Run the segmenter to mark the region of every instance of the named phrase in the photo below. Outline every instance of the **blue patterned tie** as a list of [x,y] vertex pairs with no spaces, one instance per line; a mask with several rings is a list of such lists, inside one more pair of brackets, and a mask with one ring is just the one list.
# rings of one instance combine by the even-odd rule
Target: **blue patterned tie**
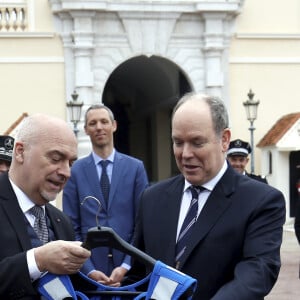
[[179,267],[180,259],[182,256],[186,248],[187,243],[193,226],[197,219],[198,209],[198,197],[201,190],[205,190],[206,189],[202,187],[190,186],[189,188],[192,194],[192,197],[189,209],[187,213],[181,228],[178,238],[176,246],[176,259],[175,257],[176,266]]
[[102,160],[100,163],[102,168],[102,172],[100,180],[100,184],[103,196],[106,203],[108,203],[109,194],[110,188],[110,184],[106,169],[109,162],[108,160]]
[[36,205],[30,209],[31,214],[35,216],[34,227],[33,227],[38,237],[44,244],[48,242],[48,238],[49,238],[48,234],[48,230],[46,222],[46,217],[44,213],[44,211],[42,207]]

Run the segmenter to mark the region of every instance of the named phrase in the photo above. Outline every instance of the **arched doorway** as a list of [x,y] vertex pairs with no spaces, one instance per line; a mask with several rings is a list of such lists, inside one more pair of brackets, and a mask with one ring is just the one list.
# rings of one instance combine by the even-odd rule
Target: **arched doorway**
[[171,145],[170,132],[170,117],[173,106],[182,95],[192,90],[192,88],[184,73],[172,62],[164,58],[156,56],[149,57],[142,55],[128,60],[120,65],[113,71],[105,85],[102,101],[113,110],[116,119],[118,123],[118,127],[115,137],[115,146],[118,151],[128,154],[143,160],[148,173],[150,181],[156,181],[173,175],[176,171],[174,164]]

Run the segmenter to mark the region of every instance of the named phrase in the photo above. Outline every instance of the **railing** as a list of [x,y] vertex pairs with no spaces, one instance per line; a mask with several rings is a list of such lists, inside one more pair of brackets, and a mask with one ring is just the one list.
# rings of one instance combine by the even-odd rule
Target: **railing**
[[5,2],[7,1],[1,1],[0,6],[0,32],[19,32],[26,31],[27,29],[27,1],[25,0],[23,1],[10,1],[6,3]]

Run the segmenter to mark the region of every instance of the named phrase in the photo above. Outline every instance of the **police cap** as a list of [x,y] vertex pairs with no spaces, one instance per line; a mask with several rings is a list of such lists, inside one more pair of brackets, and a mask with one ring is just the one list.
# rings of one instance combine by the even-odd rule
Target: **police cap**
[[230,142],[228,152],[227,150],[227,155],[230,156],[248,156],[251,152],[252,151],[251,147],[249,143],[241,140],[239,139],[237,139]]
[[14,138],[13,138],[10,136],[4,135],[0,135],[0,158],[1,160],[5,160],[11,163],[13,150],[14,142]]

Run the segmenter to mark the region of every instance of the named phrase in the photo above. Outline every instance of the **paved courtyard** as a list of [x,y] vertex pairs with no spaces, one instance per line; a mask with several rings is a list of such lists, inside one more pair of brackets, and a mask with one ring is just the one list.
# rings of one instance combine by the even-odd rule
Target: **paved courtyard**
[[299,273],[300,251],[300,247],[296,239],[294,231],[292,226],[287,226],[284,231],[283,242],[281,252],[282,265],[278,280],[270,294],[264,300],[300,300],[300,286]]

